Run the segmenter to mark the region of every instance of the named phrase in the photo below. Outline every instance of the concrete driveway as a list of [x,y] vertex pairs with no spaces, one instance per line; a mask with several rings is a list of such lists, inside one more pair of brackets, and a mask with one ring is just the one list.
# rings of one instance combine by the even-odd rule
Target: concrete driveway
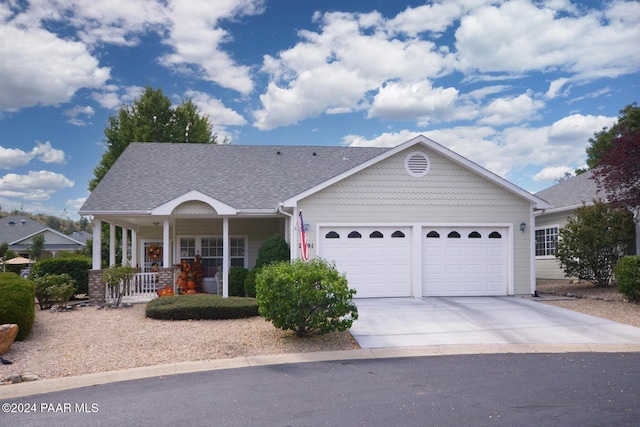
[[350,331],[362,349],[409,347],[441,345],[503,344],[640,344],[640,329],[619,323],[518,297],[432,297],[423,299],[399,298],[355,299],[359,314]]

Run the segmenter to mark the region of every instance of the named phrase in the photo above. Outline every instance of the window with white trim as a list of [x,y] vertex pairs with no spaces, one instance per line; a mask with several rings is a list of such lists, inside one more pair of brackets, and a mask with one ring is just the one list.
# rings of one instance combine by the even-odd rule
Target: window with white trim
[[[191,264],[195,261],[195,257],[198,253],[201,257],[204,277],[214,277],[218,270],[222,267],[223,261],[223,237],[182,237],[179,239],[180,245],[179,251],[180,261],[185,260]],[[230,267],[245,267],[248,265],[247,256],[247,238],[239,236],[230,237],[229,255],[230,257]]]
[[558,239],[558,226],[554,226],[552,227],[544,228],[540,228],[535,230],[535,256],[539,257],[548,256],[556,256],[556,246]]

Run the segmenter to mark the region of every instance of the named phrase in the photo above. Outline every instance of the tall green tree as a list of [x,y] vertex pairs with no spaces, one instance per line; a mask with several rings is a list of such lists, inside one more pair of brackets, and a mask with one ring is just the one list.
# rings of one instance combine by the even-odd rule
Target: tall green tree
[[619,111],[621,115],[616,123],[610,128],[604,128],[600,131],[595,133],[593,138],[589,139],[590,146],[586,149],[587,155],[587,164],[591,170],[596,168],[600,163],[603,156],[612,146],[617,138],[621,136],[640,129],[640,109],[635,101],[634,103],[628,105],[623,109]]
[[633,222],[631,213],[625,209],[617,209],[598,199],[593,206],[583,206],[575,210],[575,217],[569,218],[567,225],[560,229],[556,256],[567,277],[577,277],[581,279],[590,281],[599,287],[605,287],[609,285],[614,267],[625,254],[633,235]]
[[44,234],[36,234],[32,239],[32,243],[28,246],[30,260],[31,259],[35,261],[39,260],[41,256],[44,249],[45,239]]
[[131,142],[162,142],[217,143],[216,135],[212,131],[212,126],[207,117],[200,114],[197,108],[190,100],[184,101],[176,107],[172,108],[171,100],[165,96],[160,88],[155,90],[150,87],[146,87],[142,95],[130,105],[122,105],[118,113],[108,118],[108,125],[104,131],[105,137],[104,141],[106,148],[99,163],[94,170],[94,177],[89,183],[89,190],[92,191]]

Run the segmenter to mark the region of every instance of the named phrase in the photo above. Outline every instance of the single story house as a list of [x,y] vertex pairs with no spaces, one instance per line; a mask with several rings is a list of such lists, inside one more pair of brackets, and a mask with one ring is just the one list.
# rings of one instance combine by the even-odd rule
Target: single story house
[[20,215],[13,215],[0,218],[0,242],[7,242],[8,248],[14,251],[20,256],[29,257],[29,249],[33,243],[33,237],[40,235],[44,236],[44,249],[42,255],[43,258],[51,258],[63,251],[73,251],[81,249],[85,247],[86,238],[83,240],[77,236],[69,236],[48,227],[28,217]]
[[93,266],[89,276],[91,301],[99,301],[104,293],[100,271],[101,223],[110,224],[110,265],[115,263],[116,228],[121,228],[125,237],[121,247],[126,259],[146,274],[154,267],[160,284],[172,284],[175,265],[201,257],[206,289],[215,291],[214,281],[219,279],[222,296],[228,296],[228,270],[234,266],[253,268],[260,245],[275,233],[284,237],[291,246],[291,259],[301,257],[299,215],[303,213],[308,255],[334,261],[339,270],[346,273],[349,285],[357,290],[356,297],[409,297],[475,295],[532,295],[535,290],[534,250],[534,211],[551,207],[547,202],[422,135],[393,148],[304,146],[265,146],[158,143],[131,143],[86,201],[78,213],[94,217]]
[[[565,275],[556,257],[556,245],[559,235],[559,230],[567,224],[569,218],[573,217],[576,209],[584,205],[592,206],[595,200],[606,200],[606,193],[598,188],[597,182],[593,178],[593,171],[589,171],[563,181],[535,194],[553,206],[549,209],[537,211],[535,215],[535,254],[536,276],[540,279],[566,279]],[[640,247],[640,224],[636,220],[635,241],[629,249],[629,254],[637,254]]]

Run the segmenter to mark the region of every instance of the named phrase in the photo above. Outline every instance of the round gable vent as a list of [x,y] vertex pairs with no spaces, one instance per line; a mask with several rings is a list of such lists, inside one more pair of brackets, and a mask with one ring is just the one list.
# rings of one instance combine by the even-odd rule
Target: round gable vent
[[405,162],[405,167],[407,171],[411,176],[416,177],[421,177],[425,175],[429,172],[430,166],[430,161],[427,155],[422,152],[415,151],[411,153],[406,157]]

